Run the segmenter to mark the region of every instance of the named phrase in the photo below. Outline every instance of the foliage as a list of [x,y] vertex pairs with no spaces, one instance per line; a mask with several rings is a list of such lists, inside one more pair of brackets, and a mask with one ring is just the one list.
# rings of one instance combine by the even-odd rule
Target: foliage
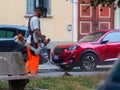
[[105,6],[110,7],[111,7],[112,4],[115,3],[114,6],[115,4],[115,10],[118,6],[120,9],[120,0],[88,0],[88,2],[83,2],[86,0],[82,1],[82,3],[89,4],[89,6],[95,7],[94,8],[95,10],[97,6],[101,4],[102,6],[107,7]]
[[8,82],[4,81],[0,81],[0,90],[7,90],[8,86]]

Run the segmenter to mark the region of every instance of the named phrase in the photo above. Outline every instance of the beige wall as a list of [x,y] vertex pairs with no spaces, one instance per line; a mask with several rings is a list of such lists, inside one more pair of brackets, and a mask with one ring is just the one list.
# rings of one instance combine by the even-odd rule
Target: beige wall
[[0,24],[10,24],[25,25],[26,23],[26,19],[24,17],[26,10],[25,11],[26,7],[26,0],[11,0],[13,1],[7,0],[0,0],[1,1],[0,6],[0,14],[1,12],[0,17]]
[[[72,31],[70,34],[67,30],[67,26],[68,24],[72,24],[72,3],[70,2],[66,2],[66,0],[51,0],[51,17],[47,18],[41,18],[41,25],[42,33],[46,35],[47,37],[51,38],[52,41],[72,41]],[[0,7],[0,13],[1,11],[0,20],[0,24],[12,24],[23,25],[27,25],[28,18],[23,17],[26,15],[26,0],[11,0],[13,1],[5,0],[1,0]]]

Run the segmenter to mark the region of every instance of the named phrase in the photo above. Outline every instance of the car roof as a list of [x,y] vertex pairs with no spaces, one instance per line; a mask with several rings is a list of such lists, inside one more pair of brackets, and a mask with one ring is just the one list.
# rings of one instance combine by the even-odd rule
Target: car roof
[[[107,29],[103,30],[95,31],[96,32],[105,32],[103,33],[110,32],[119,31],[120,33],[120,29]],[[93,33],[94,33],[94,32],[93,31]]]
[[12,25],[0,24],[0,28],[15,28],[24,30],[28,30],[27,26],[22,25],[24,26],[16,25]]

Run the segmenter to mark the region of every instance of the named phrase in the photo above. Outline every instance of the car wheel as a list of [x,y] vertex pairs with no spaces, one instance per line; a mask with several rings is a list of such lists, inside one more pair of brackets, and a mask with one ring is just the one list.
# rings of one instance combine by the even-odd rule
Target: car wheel
[[73,66],[69,65],[61,65],[60,67],[65,70],[68,71],[73,69]]
[[28,60],[28,56],[27,52],[23,53],[22,53],[24,61],[26,62]]
[[81,57],[80,62],[80,68],[85,71],[90,71],[95,70],[95,67],[96,69],[98,59],[96,55],[92,53],[86,53]]

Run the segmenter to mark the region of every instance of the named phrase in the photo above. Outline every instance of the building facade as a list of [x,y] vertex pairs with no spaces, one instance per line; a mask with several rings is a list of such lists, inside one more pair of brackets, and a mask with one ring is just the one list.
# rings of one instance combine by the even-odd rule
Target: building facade
[[85,35],[86,35],[91,32],[102,29],[120,29],[120,9],[116,8],[118,9],[114,10],[114,3],[111,8],[104,8],[103,11],[99,11],[104,7],[99,6],[96,10],[92,8],[87,9],[87,10],[85,13],[84,10],[86,6],[86,5],[80,2],[85,1],[87,2],[89,0],[21,0],[12,0],[11,2],[7,0],[1,0],[0,7],[1,14],[0,17],[0,24],[6,24],[19,25],[23,25],[27,26],[29,16],[30,16],[33,14],[35,6],[42,5],[47,8],[47,17],[43,17],[39,20],[41,20],[41,29],[43,34],[44,34],[53,41],[74,41],[74,42],[79,40],[79,39]]
[[[39,20],[41,20],[41,27],[42,33],[46,35],[47,37],[51,38],[52,41],[72,41],[72,3],[68,2],[66,2],[66,0],[34,0],[13,0],[10,2],[7,0],[1,0],[0,7],[1,14],[0,17],[0,24],[6,24],[19,25],[23,25],[27,26],[28,19],[33,13],[35,5],[36,6],[42,4],[46,5],[48,10],[47,15],[47,17],[43,17]],[[67,29],[69,28],[70,30]],[[45,1],[47,2],[44,2]]]

